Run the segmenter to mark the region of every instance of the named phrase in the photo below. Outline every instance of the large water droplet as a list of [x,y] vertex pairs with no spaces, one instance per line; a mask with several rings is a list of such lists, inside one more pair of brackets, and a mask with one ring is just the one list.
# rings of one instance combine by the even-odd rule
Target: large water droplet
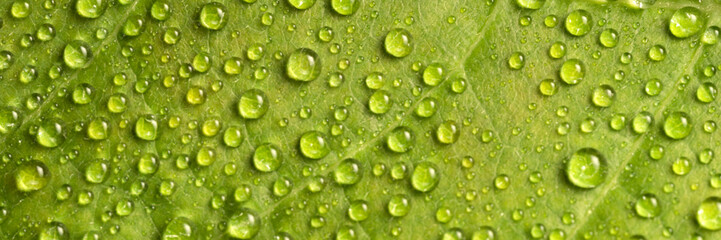
[[385,38],[384,45],[386,52],[391,55],[399,58],[407,56],[412,52],[414,46],[412,36],[409,31],[401,28],[397,28],[392,30],[387,34]]
[[546,0],[516,0],[517,5],[522,8],[531,9],[535,10],[536,9],[540,9],[544,4]]
[[582,188],[594,188],[604,182],[607,169],[606,168],[606,162],[604,157],[596,149],[590,148],[583,148],[576,151],[567,162],[565,170],[567,176],[570,182],[576,186]]
[[307,48],[299,48],[290,54],[286,63],[286,74],[293,80],[306,82],[315,80],[319,76],[322,69],[322,65],[320,59],[315,51]]
[[334,172],[334,178],[337,183],[341,185],[351,185],[355,184],[361,180],[362,176],[362,172],[361,165],[359,161],[351,158],[352,159],[346,159],[342,161]]
[[267,97],[263,91],[256,89],[250,89],[252,90],[245,91],[242,95],[238,105],[238,109],[241,116],[246,119],[257,119],[261,117],[268,111],[269,107],[269,101]]
[[326,156],[331,151],[330,146],[326,136],[322,133],[317,131],[310,131],[303,134],[300,139],[299,146],[302,153],[306,157],[312,159],[320,159]]
[[691,133],[692,129],[691,121],[690,117],[687,113],[683,112],[673,112],[666,117],[663,128],[666,135],[671,138],[676,140],[685,138]]
[[455,121],[447,120],[438,126],[436,133],[436,137],[438,141],[444,144],[450,144],[455,143],[458,139],[460,135],[460,126],[457,125]]
[[406,196],[401,194],[397,194],[397,195],[392,196],[390,200],[387,205],[387,207],[389,214],[395,217],[402,217],[406,215],[407,215],[410,210],[410,201]]
[[161,240],[190,240],[195,239],[193,233],[194,223],[189,219],[185,217],[176,217],[171,220],[165,228],[161,237]]
[[280,167],[283,160],[281,154],[280,150],[274,145],[269,143],[265,143],[257,147],[253,155],[253,163],[256,169],[262,172],[270,172],[274,171]]
[[573,10],[567,17],[565,21],[565,27],[567,32],[575,36],[582,36],[587,34],[591,30],[592,24],[591,14],[584,10]]
[[228,219],[226,232],[230,236],[234,238],[241,239],[250,239],[254,237],[259,231],[261,226],[261,221],[259,217],[254,213],[249,210],[245,209],[241,209],[240,211],[234,214]]
[[430,86],[436,86],[441,83],[440,82],[444,80],[446,73],[446,71],[444,67],[439,63],[432,63],[425,68],[423,72],[423,76],[422,76],[424,83]]
[[158,124],[157,121],[153,115],[146,115],[138,118],[135,124],[135,133],[137,137],[143,140],[150,141],[154,141],[157,137]]
[[16,170],[14,178],[16,185],[17,189],[23,192],[30,192],[39,190],[45,187],[48,183],[50,181],[51,175],[50,171],[44,163],[36,160],[31,160],[20,165]]
[[401,153],[406,152],[411,149],[414,143],[414,137],[413,133],[409,128],[405,127],[396,127],[388,136],[386,140],[386,145],[391,151]]
[[636,212],[640,217],[647,218],[652,218],[658,216],[661,212],[661,208],[658,200],[655,195],[651,194],[643,194],[636,202],[634,207]]
[[74,40],[67,44],[64,49],[63,54],[63,59],[66,65],[72,69],[76,69],[85,68],[89,64],[93,57],[89,44],[83,41],[79,40]]
[[440,180],[440,173],[434,163],[428,162],[421,162],[415,166],[414,170],[411,176],[411,183],[414,189],[421,192],[429,192],[433,190],[438,184]]
[[85,180],[91,183],[100,183],[104,182],[108,174],[109,166],[104,160],[100,159],[96,159],[89,163],[85,169]]
[[37,143],[44,147],[53,148],[59,146],[64,140],[62,125],[59,120],[51,119],[53,120],[47,120],[40,124],[35,135],[35,139]]
[[342,15],[347,15],[345,16],[351,15],[356,12],[359,8],[361,3],[361,0],[332,0],[331,5],[335,12]]
[[77,13],[81,16],[87,18],[97,18],[101,16],[105,11],[108,5],[109,5],[107,0],[78,0],[75,4],[75,8]]
[[669,29],[673,35],[679,38],[686,38],[691,36],[697,33],[702,29],[706,22],[706,18],[700,10],[696,8],[692,7],[683,7],[675,12],[669,21]]
[[561,67],[559,74],[561,79],[568,84],[573,85],[577,84],[582,81],[585,75],[585,68],[583,64],[580,60],[576,59],[569,59],[564,62]]
[[226,7],[222,3],[216,2],[212,2],[207,4],[206,4],[201,8],[199,16],[199,21],[202,26],[207,29],[212,30],[218,30],[224,27],[227,23],[229,18]]
[[703,228],[709,230],[715,231],[721,229],[721,198],[715,197],[709,197],[702,202],[698,208],[696,214],[696,219],[699,225]]

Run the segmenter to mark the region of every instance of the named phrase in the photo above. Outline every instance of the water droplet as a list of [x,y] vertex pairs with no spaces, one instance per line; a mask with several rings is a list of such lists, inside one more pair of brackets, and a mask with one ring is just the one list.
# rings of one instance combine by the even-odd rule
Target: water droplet
[[594,89],[592,97],[592,101],[596,107],[609,107],[613,102],[615,98],[615,93],[614,89],[610,86],[604,84]]
[[521,53],[519,52],[515,52],[509,57],[508,62],[508,66],[512,69],[517,70],[522,68],[525,64],[525,56]]
[[582,81],[585,75],[585,68],[583,64],[580,60],[576,59],[569,59],[564,62],[559,72],[560,78],[566,83],[572,85],[578,84],[581,80]]
[[167,20],[170,16],[171,12],[170,6],[166,0],[156,0],[151,7],[150,12],[151,16],[155,19],[159,21],[163,21]]
[[699,162],[703,164],[707,164],[711,162],[713,160],[714,156],[714,152],[710,148],[706,148],[702,150],[699,152],[698,157]]
[[125,36],[132,37],[138,36],[142,33],[143,29],[145,26],[145,22],[143,18],[141,16],[137,15],[132,15],[125,21],[122,31]]
[[403,153],[409,151],[413,146],[415,139],[413,133],[410,128],[404,127],[396,127],[388,136],[386,140],[386,145],[391,151],[399,153]]
[[11,52],[2,50],[4,51],[0,51],[0,70],[4,70],[9,68],[14,62],[14,56]]
[[554,15],[549,15],[544,18],[544,25],[549,28],[555,27],[558,23],[558,18]]
[[663,128],[666,135],[671,138],[676,140],[685,138],[691,133],[692,129],[690,116],[684,112],[674,112],[669,115],[665,119]]
[[438,184],[440,180],[440,173],[434,163],[428,162],[421,162],[415,166],[414,170],[411,176],[411,183],[414,189],[421,192],[429,192],[433,190]]
[[289,55],[289,57],[286,63],[286,74],[292,79],[298,81],[306,82],[315,80],[319,75],[322,69],[322,65],[320,59],[315,51],[305,48],[299,48]]
[[265,143],[257,147],[254,152],[253,157],[253,163],[256,169],[262,172],[270,172],[274,171],[279,168],[283,160],[280,151],[276,146],[269,143]]
[[138,118],[135,124],[135,133],[137,137],[143,140],[150,141],[154,141],[157,137],[158,123],[154,116],[150,115],[146,115]]
[[119,201],[116,205],[115,211],[118,216],[127,216],[131,214],[134,210],[134,203],[128,199],[124,199]]
[[555,94],[558,90],[558,85],[555,79],[543,79],[539,85],[539,89],[540,93],[546,96],[551,96]]
[[10,10],[11,15],[15,18],[20,19],[28,17],[32,11],[31,10],[31,6],[29,2],[25,0],[17,0],[13,2],[13,3]]
[[391,55],[399,58],[407,56],[411,53],[414,47],[413,40],[412,36],[409,31],[401,28],[397,28],[392,30],[387,34],[385,38],[384,45],[386,52]]
[[6,134],[15,128],[18,123],[19,119],[19,113],[16,111],[9,109],[4,108],[0,108],[0,134]]
[[438,126],[436,133],[436,137],[438,141],[444,144],[450,144],[455,143],[458,139],[460,135],[460,126],[457,125],[455,121],[447,120]]
[[93,57],[89,44],[83,41],[79,40],[74,40],[67,44],[64,49],[63,54],[63,58],[64,62],[69,68],[74,69],[78,69],[87,67],[92,59]]
[[348,209],[347,213],[350,219],[357,222],[363,221],[368,218],[369,214],[368,203],[362,200],[354,200],[350,205]]
[[534,10],[539,9],[544,5],[545,1],[546,0],[516,0],[516,4],[517,3],[519,7],[528,9],[532,9]]
[[250,239],[257,235],[259,231],[261,226],[261,219],[249,210],[245,209],[241,209],[236,213],[231,216],[228,220],[227,225],[227,229],[226,231],[228,235],[234,238],[241,239]]
[[52,24],[47,24],[47,23],[42,25],[38,28],[36,32],[36,36],[39,40],[43,41],[47,41],[52,40],[55,36],[56,33],[55,28]]
[[685,157],[678,157],[672,164],[672,170],[676,175],[681,176],[686,175],[690,172],[691,168],[691,163],[689,159]]
[[565,21],[565,27],[568,33],[575,36],[583,36],[590,32],[593,22],[591,18],[591,14],[584,10],[573,10],[567,17]]
[[686,38],[696,34],[702,29],[706,22],[706,18],[701,11],[696,8],[692,7],[683,7],[675,12],[669,21],[669,29],[673,35],[679,38]]
[[39,190],[45,187],[48,183],[50,181],[51,175],[50,171],[44,163],[36,160],[30,160],[30,161],[22,163],[16,170],[14,178],[16,186],[19,191],[26,192],[30,192]]
[[407,215],[410,210],[410,201],[406,196],[401,194],[397,194],[397,195],[392,196],[387,205],[387,207],[389,214],[395,217],[402,217],[406,215]]
[[705,82],[699,86],[696,92],[696,96],[698,100],[704,103],[709,103],[714,101],[717,95],[718,91],[714,84],[710,82]]
[[108,0],[77,0],[75,4],[75,8],[77,13],[81,16],[86,18],[90,18],[92,19],[100,17],[105,11],[108,5],[109,5]]
[[138,170],[141,174],[148,175],[154,174],[158,169],[159,167],[159,162],[157,156],[153,154],[147,153],[141,156],[138,161],[137,166]]
[[701,37],[701,42],[708,45],[715,45],[718,41],[719,35],[721,31],[720,27],[715,26],[711,26],[705,31]]
[[444,80],[446,73],[446,71],[443,66],[439,63],[432,63],[425,68],[423,72],[423,76],[422,76],[424,83],[430,86],[437,86],[443,80]]
[[475,231],[472,235],[471,239],[474,240],[494,240],[496,239],[495,235],[496,235],[492,228],[487,226],[481,226],[479,230]]
[[185,217],[174,217],[168,224],[165,228],[161,237],[161,240],[191,240],[196,238],[193,234],[195,232],[193,229],[195,224],[191,220]]
[[503,190],[507,189],[510,185],[510,177],[504,174],[500,174],[494,178],[494,185],[497,189],[502,190]]
[[664,47],[660,45],[655,45],[651,47],[648,52],[648,55],[650,59],[657,62],[662,61],[665,59],[667,53]]
[[704,200],[699,206],[696,212],[696,219],[699,225],[703,228],[709,230],[715,231],[721,229],[721,198],[715,197],[709,197]]
[[590,148],[583,148],[576,151],[567,162],[565,170],[567,176],[570,182],[576,186],[582,188],[594,188],[601,184],[605,181],[606,170],[606,160],[596,149]]
[[421,100],[421,102],[416,106],[415,113],[416,115],[423,118],[427,118],[433,116],[436,112],[438,108],[438,103],[436,99],[432,97],[428,97]]
[[310,131],[305,133],[301,136],[299,145],[302,153],[305,157],[312,159],[320,159],[326,156],[331,151],[329,143],[326,136],[322,133],[317,131]]
[[226,7],[222,3],[216,2],[212,2],[207,4],[206,4],[201,8],[199,16],[199,21],[202,26],[207,29],[212,30],[219,30],[227,24],[228,20],[227,11]]
[[371,95],[368,101],[368,107],[370,111],[376,114],[383,114],[389,111],[392,107],[393,103],[388,92],[384,90],[378,90]]
[[661,213],[661,209],[660,204],[657,199],[655,195],[651,194],[643,194],[636,202],[634,207],[636,212],[640,217],[647,218],[653,218],[657,216]]
[[204,73],[208,71],[210,69],[211,65],[211,60],[209,54],[205,52],[202,52],[195,55],[192,61],[192,66],[193,70],[198,71],[196,72]]
[[611,48],[615,47],[618,43],[619,36],[617,31],[613,29],[606,29],[600,34],[599,39],[599,41],[604,47]]
[[361,3],[361,0],[332,0],[331,5],[333,9],[337,13],[341,15],[345,15],[346,16],[351,15],[356,12],[359,8]]
[[72,93],[72,99],[75,104],[83,105],[87,104],[91,102],[93,98],[94,89],[91,85],[86,83],[82,83],[82,84],[77,85],[74,89]]
[[263,91],[256,89],[251,89],[244,92],[241,97],[238,105],[238,109],[241,116],[246,119],[258,119],[262,117],[268,111],[269,107],[269,102],[267,97]]
[[209,147],[201,147],[196,154],[196,162],[199,166],[203,166],[204,167],[212,165],[216,160],[217,156],[217,154],[214,149],[213,149]]
[[40,240],[69,240],[70,238],[70,234],[64,224],[59,222],[55,221],[51,222],[45,227],[41,230],[39,235],[37,239]]
[[653,121],[651,114],[645,111],[644,111],[635,116],[632,121],[632,127],[634,131],[635,132],[639,134],[646,133],[649,129]]
[[341,185],[353,185],[360,181],[362,177],[362,171],[361,166],[359,161],[351,158],[352,159],[346,159],[342,161],[334,172],[334,178],[337,183]]
[[63,132],[62,129],[62,125],[60,121],[55,119],[45,121],[39,125],[36,133],[35,134],[35,139],[37,143],[44,147],[49,148],[53,148],[59,146],[64,140]]
[[644,90],[647,95],[652,96],[656,96],[660,94],[663,89],[662,83],[657,79],[650,79],[645,85]]
[[295,8],[299,10],[303,10],[307,9],[311,7],[315,4],[316,0],[288,0],[288,3]]

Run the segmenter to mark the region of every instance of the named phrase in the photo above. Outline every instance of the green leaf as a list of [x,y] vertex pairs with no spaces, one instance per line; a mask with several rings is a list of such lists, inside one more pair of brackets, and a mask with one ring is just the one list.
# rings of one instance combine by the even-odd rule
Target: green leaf
[[720,152],[716,69],[721,67],[719,32],[721,1],[558,1],[532,0],[472,1],[249,0],[187,1],[151,0],[14,0],[0,3],[5,12],[0,25],[0,172],[0,239],[457,239],[715,239],[721,237],[721,175],[715,155]]

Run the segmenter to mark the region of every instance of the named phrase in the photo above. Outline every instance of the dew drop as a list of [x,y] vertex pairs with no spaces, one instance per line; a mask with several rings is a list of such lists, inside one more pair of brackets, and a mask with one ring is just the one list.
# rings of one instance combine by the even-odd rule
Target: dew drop
[[227,24],[229,16],[227,16],[228,12],[227,11],[226,6],[221,3],[217,2],[213,2],[203,5],[198,16],[200,24],[205,28],[211,30],[219,30],[223,28]]
[[669,115],[665,119],[663,128],[666,135],[671,138],[676,140],[685,138],[691,133],[692,129],[691,121],[690,117],[687,113],[683,112],[674,112]]
[[590,32],[593,22],[591,18],[591,14],[584,10],[573,10],[567,17],[565,21],[565,27],[568,33],[575,36],[583,36]]
[[280,150],[274,145],[269,143],[264,143],[256,148],[253,155],[253,162],[254,166],[258,171],[265,172],[270,172],[274,171],[280,167],[283,161]]
[[400,58],[407,56],[411,53],[414,47],[413,40],[412,36],[409,31],[401,28],[397,28],[392,30],[386,35],[384,43],[384,47],[386,52],[391,55],[395,57]]
[[702,29],[706,22],[706,18],[699,9],[692,7],[683,7],[674,13],[669,21],[669,29],[672,34],[676,37],[681,38],[686,38],[696,34]]
[[438,184],[440,180],[440,173],[434,163],[428,162],[421,162],[415,166],[414,170],[411,176],[411,183],[414,189],[421,192],[429,192],[433,190]]
[[576,151],[567,162],[565,170],[566,175],[571,183],[576,186],[582,188],[594,188],[603,183],[605,179],[606,171],[607,171],[605,158],[596,149],[590,148],[583,148]]
[[306,157],[312,159],[320,159],[324,157],[330,153],[330,146],[326,136],[322,133],[317,131],[310,131],[303,134],[300,139],[299,146],[302,154]]
[[240,98],[238,106],[238,110],[241,116],[246,119],[258,119],[262,117],[268,111],[269,107],[269,101],[267,97],[263,91],[256,89],[252,89],[244,92]]
[[14,177],[15,183],[18,190],[24,192],[30,192],[39,190],[45,187],[48,183],[50,181],[51,175],[50,171],[44,163],[36,160],[31,160],[21,164],[16,170]]
[[299,48],[289,55],[288,59],[286,63],[286,73],[288,77],[294,80],[303,82],[307,82],[315,80],[319,76],[322,69],[322,65],[320,59],[315,51],[305,48]]

